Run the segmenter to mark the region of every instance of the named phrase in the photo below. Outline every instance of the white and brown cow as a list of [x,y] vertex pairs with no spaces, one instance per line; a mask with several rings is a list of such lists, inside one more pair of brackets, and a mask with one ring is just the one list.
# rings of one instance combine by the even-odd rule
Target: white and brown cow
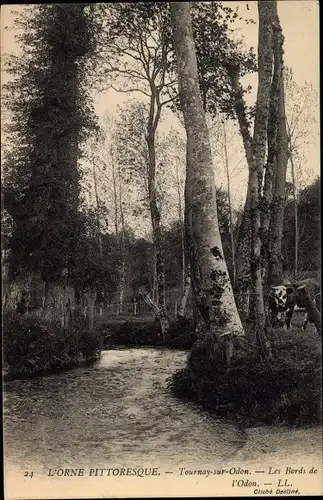
[[[288,330],[291,326],[291,320],[295,307],[304,308],[304,305],[301,299],[296,292],[296,289],[302,285],[305,285],[309,294],[319,311],[321,311],[321,299],[320,286],[319,282],[310,278],[291,283],[271,287],[271,289],[268,304],[271,317],[271,326],[274,328],[278,326],[285,326]],[[302,328],[305,330],[309,321],[310,321],[307,313],[306,312]],[[285,321],[282,320],[283,316],[285,316]]]

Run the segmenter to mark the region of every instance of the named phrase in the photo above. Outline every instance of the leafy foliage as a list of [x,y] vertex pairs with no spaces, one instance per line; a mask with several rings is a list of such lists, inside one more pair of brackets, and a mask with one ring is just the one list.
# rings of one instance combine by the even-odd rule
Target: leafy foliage
[[86,323],[78,318],[68,330],[61,328],[59,324],[52,323],[33,315],[23,316],[12,314],[6,314],[3,319],[4,329],[3,345],[4,361],[8,374],[15,376],[31,376],[44,372],[53,371],[76,366],[95,360],[99,354],[100,338],[99,334],[94,330],[90,331],[86,328]]
[[65,268],[70,268],[80,227],[78,222],[79,188],[80,174],[76,165],[82,154],[80,144],[96,126],[93,109],[89,103],[87,69],[86,63],[94,48],[92,33],[92,9],[86,4],[47,4],[30,7],[15,20],[20,33],[16,36],[23,52],[21,56],[12,56],[7,60],[6,69],[13,78],[5,86],[4,103],[10,113],[11,119],[6,131],[8,135],[8,145],[4,169],[5,178],[4,205],[13,220],[14,226],[10,240],[11,274],[39,271],[45,281],[55,280]]
[[[105,80],[108,76],[108,85],[112,86],[122,78],[124,85],[121,91],[136,90],[148,96],[153,86],[161,92],[162,102],[173,102],[172,108],[180,108],[176,85],[176,61],[172,36],[169,6],[168,2],[139,2],[135,3],[120,3],[97,6],[97,22],[101,25],[100,52],[101,69],[97,72],[101,87],[107,84]],[[254,48],[246,49],[242,39],[234,39],[231,25],[237,20],[243,20],[238,11],[219,2],[190,2],[193,30],[195,40],[201,91],[205,109],[213,114],[222,111],[233,117],[233,105],[230,72],[233,68],[241,77],[250,72],[256,71]],[[251,19],[245,19],[246,24],[255,22]],[[250,92],[250,86],[243,91]]]

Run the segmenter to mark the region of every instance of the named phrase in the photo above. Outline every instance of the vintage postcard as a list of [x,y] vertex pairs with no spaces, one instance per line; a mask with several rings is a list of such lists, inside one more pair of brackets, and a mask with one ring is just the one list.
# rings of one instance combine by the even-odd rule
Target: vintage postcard
[[319,58],[319,4],[313,0],[174,2],[61,3],[1,5],[2,268],[4,464],[5,500],[162,497],[322,496],[322,409]]

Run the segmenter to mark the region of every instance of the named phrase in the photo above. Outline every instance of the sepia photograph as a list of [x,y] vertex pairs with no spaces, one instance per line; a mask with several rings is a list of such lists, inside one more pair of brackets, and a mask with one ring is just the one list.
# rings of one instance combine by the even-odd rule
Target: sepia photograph
[[322,410],[321,249],[319,2],[315,0],[220,1],[1,4],[1,181],[2,353],[4,494],[6,500],[123,498],[319,496],[323,495]]

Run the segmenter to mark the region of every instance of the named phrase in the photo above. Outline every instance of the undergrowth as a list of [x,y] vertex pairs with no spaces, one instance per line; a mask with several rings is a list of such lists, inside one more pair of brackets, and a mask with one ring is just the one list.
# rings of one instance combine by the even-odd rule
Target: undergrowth
[[45,372],[53,372],[89,363],[98,358],[100,351],[100,335],[94,330],[89,330],[84,318],[75,317],[69,328],[62,328],[59,323],[49,321],[33,314],[21,315],[14,313],[6,313],[3,318],[3,350],[4,364],[7,376],[19,377],[24,376],[33,376]]
[[309,425],[321,423],[321,393],[322,383],[321,343],[316,331],[303,331],[296,329],[290,331],[276,330],[270,334],[273,353],[273,361],[262,361],[255,347],[249,344],[247,349],[237,351],[228,368],[223,359],[222,354],[215,349],[210,338],[206,336],[195,343],[190,353],[187,367],[177,372],[170,380],[169,386],[173,393],[181,398],[197,402],[205,409],[215,415],[231,417],[245,427],[259,423],[270,424]]

